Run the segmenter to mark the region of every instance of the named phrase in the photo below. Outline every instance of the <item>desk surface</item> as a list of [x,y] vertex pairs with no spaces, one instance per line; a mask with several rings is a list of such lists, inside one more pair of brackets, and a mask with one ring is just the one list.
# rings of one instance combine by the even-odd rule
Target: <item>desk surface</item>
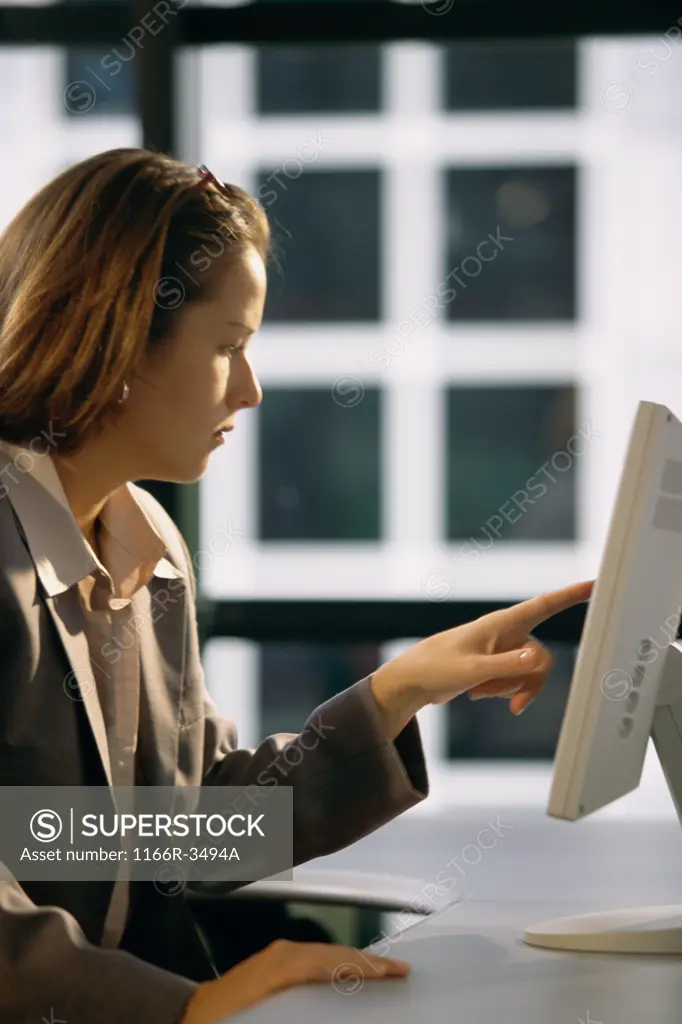
[[682,903],[682,829],[675,823],[597,821],[597,817],[578,823],[557,822],[537,813],[505,811],[499,818],[509,828],[490,833],[497,816],[487,813],[416,822],[405,816],[347,850],[315,862],[315,866],[356,867],[373,870],[394,870],[432,880],[454,856],[463,869],[457,903],[408,929],[379,951],[411,962],[412,974],[406,979],[360,983],[343,973],[336,984],[317,984],[292,989],[234,1018],[249,1024],[347,1023],[350,1012],[369,1024],[418,1020],[420,1024],[497,1024],[589,1024],[678,1024],[682,1018],[682,958],[553,952],[525,945],[522,938],[524,927],[556,916],[659,903]]

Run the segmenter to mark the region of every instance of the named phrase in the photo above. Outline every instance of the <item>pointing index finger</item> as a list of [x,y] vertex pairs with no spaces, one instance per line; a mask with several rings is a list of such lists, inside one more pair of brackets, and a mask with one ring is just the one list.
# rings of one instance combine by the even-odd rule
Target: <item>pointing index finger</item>
[[588,600],[592,592],[595,580],[590,580],[572,584],[560,589],[542,594],[503,610],[501,613],[510,627],[521,627],[523,631],[529,633],[539,624],[545,620],[574,605]]

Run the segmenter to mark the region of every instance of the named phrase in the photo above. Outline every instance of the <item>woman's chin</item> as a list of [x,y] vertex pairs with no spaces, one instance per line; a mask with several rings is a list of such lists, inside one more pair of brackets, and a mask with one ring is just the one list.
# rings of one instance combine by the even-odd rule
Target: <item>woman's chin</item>
[[159,461],[159,469],[153,478],[171,483],[184,484],[192,484],[198,482],[205,473],[209,464],[211,452],[205,452],[191,459],[187,458],[181,462],[176,459],[172,461],[168,459]]

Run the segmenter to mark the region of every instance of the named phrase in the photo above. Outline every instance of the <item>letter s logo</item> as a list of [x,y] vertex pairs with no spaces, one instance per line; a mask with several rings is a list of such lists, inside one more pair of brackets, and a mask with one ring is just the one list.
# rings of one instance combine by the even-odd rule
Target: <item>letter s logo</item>
[[44,809],[36,812],[32,817],[30,823],[30,829],[31,833],[35,839],[41,842],[51,842],[58,838],[62,831],[63,825],[60,817],[55,811],[48,809]]

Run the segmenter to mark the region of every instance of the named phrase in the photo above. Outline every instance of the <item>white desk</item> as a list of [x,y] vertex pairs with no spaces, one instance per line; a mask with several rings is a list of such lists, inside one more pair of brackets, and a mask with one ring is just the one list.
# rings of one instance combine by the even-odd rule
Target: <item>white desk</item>
[[[407,929],[386,952],[413,965],[408,979],[357,984],[348,978],[338,985],[322,984],[298,987],[273,998],[234,1019],[250,1024],[347,1024],[351,1014],[363,1023],[416,1021],[420,1024],[583,1024],[679,1024],[682,1019],[682,957],[643,957],[552,952],[528,946],[521,939],[526,925],[566,914],[662,902],[682,902],[682,829],[661,822],[632,823],[594,820],[570,824],[523,812],[507,811],[500,818],[514,826],[467,873],[463,901]],[[404,851],[400,869],[427,878],[464,847],[492,816],[484,811],[478,819],[468,816],[417,822],[398,820],[349,850],[314,863],[377,870],[389,849]]]

